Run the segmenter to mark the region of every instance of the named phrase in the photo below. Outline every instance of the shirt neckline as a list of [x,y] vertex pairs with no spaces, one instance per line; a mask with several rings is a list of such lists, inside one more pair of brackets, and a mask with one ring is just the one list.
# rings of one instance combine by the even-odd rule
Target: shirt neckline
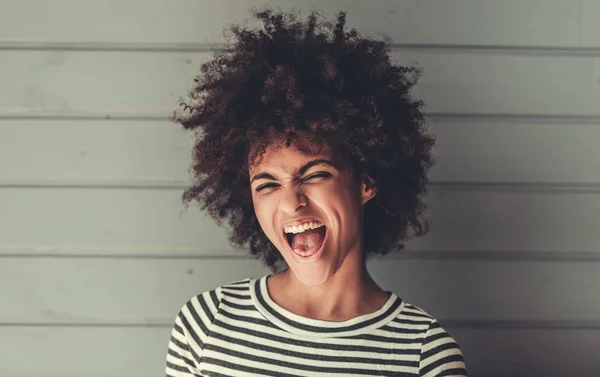
[[405,302],[392,292],[385,291],[391,295],[386,302],[379,310],[344,321],[338,322],[313,319],[297,315],[283,308],[273,301],[268,293],[267,282],[268,274],[258,279],[250,278],[250,293],[253,302],[258,311],[272,323],[284,330],[299,335],[318,337],[344,337],[362,334],[385,325],[398,316],[405,306]]

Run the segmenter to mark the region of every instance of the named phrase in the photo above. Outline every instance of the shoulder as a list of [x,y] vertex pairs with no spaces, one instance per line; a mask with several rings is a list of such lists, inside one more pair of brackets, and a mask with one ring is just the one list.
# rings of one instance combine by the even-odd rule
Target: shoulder
[[[189,313],[196,317],[204,315],[210,318],[212,323],[212,317],[218,313],[221,303],[229,297],[236,297],[236,296],[249,294],[249,285],[252,278],[249,277],[228,283],[200,293],[188,299],[180,309],[180,315]],[[194,313],[198,315],[193,315]]]
[[181,307],[175,320],[175,328],[180,330],[182,334],[189,338],[195,339],[199,346],[203,349],[203,342],[210,333],[210,329],[214,321],[222,306],[222,303],[231,297],[237,297],[249,295],[249,286],[252,278],[246,278],[228,283],[200,293],[188,299]]
[[402,311],[401,310],[401,315],[414,318],[416,320],[418,319],[424,322],[430,323],[436,320],[433,316],[423,309],[422,308],[405,301],[404,302],[404,307]]
[[395,326],[410,329],[410,333],[420,335],[422,338],[438,320],[422,308],[405,301],[402,301],[402,308],[398,315],[393,320]]
[[249,284],[252,278],[246,278],[223,285],[201,293],[187,300],[180,309],[175,319],[169,342],[166,363],[166,375],[200,375],[197,366],[201,359],[201,355],[210,333],[211,327],[224,301],[232,295],[246,295],[245,290],[249,291]]
[[420,352],[419,365],[420,375],[435,376],[467,376],[466,368],[462,352],[459,345],[449,332],[430,314],[421,308],[417,306],[405,302],[405,306],[399,317],[405,320],[411,321],[415,324],[419,324],[419,331],[422,339]]

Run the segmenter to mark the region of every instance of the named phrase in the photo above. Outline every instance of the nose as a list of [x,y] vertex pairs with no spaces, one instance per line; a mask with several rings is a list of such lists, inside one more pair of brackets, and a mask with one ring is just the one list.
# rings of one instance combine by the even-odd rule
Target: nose
[[292,185],[292,187],[284,187],[280,190],[282,191],[279,203],[279,209],[284,212],[292,214],[302,207],[306,206],[308,200],[302,189],[296,185]]

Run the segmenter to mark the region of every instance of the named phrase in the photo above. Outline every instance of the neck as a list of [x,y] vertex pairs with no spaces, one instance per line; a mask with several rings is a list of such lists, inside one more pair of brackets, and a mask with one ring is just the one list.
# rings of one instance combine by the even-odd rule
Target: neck
[[313,286],[307,286],[295,277],[294,273],[289,268],[270,278],[275,278],[272,284],[271,292],[281,292],[278,294],[271,294],[272,298],[276,303],[295,314],[308,318],[333,321],[343,321],[374,312],[380,309],[385,303],[389,297],[387,293],[380,288],[370,276],[364,263],[357,269],[340,269],[329,279],[321,285]]

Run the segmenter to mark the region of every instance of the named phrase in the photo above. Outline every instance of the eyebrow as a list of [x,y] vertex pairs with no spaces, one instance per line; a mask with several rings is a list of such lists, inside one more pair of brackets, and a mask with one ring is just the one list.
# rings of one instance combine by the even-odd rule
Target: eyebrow
[[[297,170],[298,174],[302,175],[308,170],[312,167],[321,164],[328,165],[333,168],[338,169],[338,167],[336,163],[330,160],[324,159],[317,159],[309,162],[304,165]],[[265,172],[257,174],[252,178],[250,182],[251,184],[255,181],[260,179],[264,179],[277,180],[274,176]]]

